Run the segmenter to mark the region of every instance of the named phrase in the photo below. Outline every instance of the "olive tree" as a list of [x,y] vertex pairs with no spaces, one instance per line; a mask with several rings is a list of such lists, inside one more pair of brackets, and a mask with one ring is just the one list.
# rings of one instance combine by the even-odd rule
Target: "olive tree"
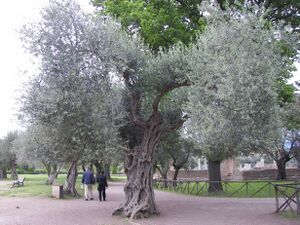
[[93,18],[84,15],[73,1],[64,1],[60,3],[53,1],[43,14],[42,21],[35,26],[28,27],[24,32],[30,45],[29,48],[32,52],[40,57],[42,72],[39,77],[42,81],[38,86],[38,90],[50,90],[54,87],[58,89],[57,99],[63,100],[48,104],[55,107],[46,110],[47,116],[38,113],[41,120],[59,123],[59,131],[62,136],[70,145],[65,149],[65,153],[68,157],[68,161],[72,163],[71,178],[76,176],[76,167],[78,160],[90,150],[86,145],[89,135],[89,127],[84,125],[89,122],[87,116],[91,102],[89,96],[89,91],[96,90],[106,94],[107,81],[110,75],[119,76],[129,100],[130,111],[127,122],[140,127],[142,131],[142,141],[136,146],[125,153],[125,168],[127,172],[128,180],[124,188],[126,197],[114,214],[121,214],[133,218],[147,216],[158,213],[154,198],[154,193],[152,185],[152,180],[155,151],[162,135],[179,128],[185,120],[181,114],[174,123],[164,123],[159,106],[162,99],[175,89],[191,84],[185,74],[187,63],[180,47],[173,49],[166,53],[161,52],[157,56],[153,56],[148,48],[144,46],[138,37],[130,37],[124,33],[117,23],[106,17]]
[[265,153],[269,155],[276,163],[278,172],[277,177],[278,180],[283,180],[287,178],[286,169],[286,163],[295,157],[296,158],[300,151],[299,145],[300,135],[299,131],[300,127],[300,118],[299,114],[300,104],[299,97],[295,95],[295,101],[287,104],[282,108],[278,114],[273,116],[273,118],[278,118],[275,120],[273,119],[269,130],[264,130],[264,133],[260,135],[259,139]]
[[[101,142],[101,130],[105,130],[105,127],[101,127],[95,120],[106,120],[107,114],[112,114],[114,117],[117,112],[110,111],[113,107],[111,96],[110,78],[102,58],[94,53],[95,49],[93,44],[110,44],[105,42],[113,38],[112,34],[108,35],[111,28],[97,22],[91,17],[86,15],[74,1],[50,1],[50,5],[42,11],[40,20],[24,26],[20,33],[25,46],[33,55],[38,57],[40,66],[38,74],[30,81],[23,99],[22,113],[24,118],[30,123],[35,123],[50,127],[55,130],[56,136],[63,147],[61,149],[64,161],[70,164],[66,181],[66,191],[71,193],[77,195],[75,185],[77,174],[77,166],[80,160],[93,154],[95,150],[97,143]],[[99,37],[100,32],[102,35],[100,39],[92,40]],[[105,59],[106,52],[102,52],[102,55]]]
[[209,191],[222,191],[221,185],[220,164],[222,160],[242,153],[246,154],[254,150],[253,146],[257,141],[256,136],[257,132],[261,133],[262,128],[273,120],[272,116],[278,111],[274,83],[282,71],[286,68],[284,56],[278,51],[279,34],[272,29],[265,29],[264,24],[259,17],[249,14],[221,20],[222,15],[211,22],[205,32],[198,38],[197,43],[192,49],[190,55],[192,71],[189,77],[194,84],[190,90],[189,102],[187,106],[191,119],[187,127],[197,143],[208,159],[209,179],[211,181]]
[[[155,162],[155,150],[162,136],[181,127],[185,120],[181,112],[172,123],[164,120],[160,106],[160,104],[170,93],[178,88],[191,85],[186,75],[185,76],[188,65],[184,54],[180,45],[167,52],[160,52],[156,55],[151,54],[150,50],[142,44],[141,40],[136,36],[131,37],[122,32],[119,27],[117,31],[111,30],[117,26],[110,24],[111,32],[114,32],[114,39],[110,41],[108,46],[109,50],[103,47],[102,41],[92,42],[97,56],[104,60],[110,57],[110,62],[114,65],[113,69],[117,76],[121,77],[125,88],[126,94],[128,100],[129,112],[126,123],[139,128],[139,134],[135,133],[131,135],[140,135],[141,137],[134,147],[124,148],[125,160],[125,169],[128,179],[124,189],[126,195],[125,199],[115,211],[114,215],[121,214],[131,218],[137,218],[149,216],[158,213],[154,198],[153,184],[152,183],[153,169]],[[91,34],[93,35],[102,35],[100,31]],[[104,51],[107,54],[105,59],[103,55]],[[94,38],[95,41],[101,38]]]
[[0,160],[1,158],[0,166],[0,170],[2,170],[3,176],[5,178],[7,178],[7,170],[10,169],[11,171],[11,179],[15,179],[15,181],[18,177],[17,172],[17,155],[19,151],[19,150],[16,145],[16,143],[19,138],[19,133],[16,131],[12,132],[8,132],[6,136],[4,138],[0,139]]
[[20,139],[18,144],[23,151],[23,157],[28,160],[32,160],[37,161],[42,163],[46,169],[48,177],[46,183],[47,184],[52,185],[60,170],[64,164],[64,157],[62,149],[64,149],[64,143],[57,132],[55,128],[50,125],[46,126],[37,124],[32,124],[24,133],[20,135]]

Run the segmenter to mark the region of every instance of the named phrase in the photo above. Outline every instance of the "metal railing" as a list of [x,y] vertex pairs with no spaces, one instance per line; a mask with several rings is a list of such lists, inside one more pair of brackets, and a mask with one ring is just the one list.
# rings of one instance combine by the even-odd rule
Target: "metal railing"
[[[297,180],[288,180],[283,181],[273,180],[262,181],[264,180],[252,181],[230,181],[225,180],[221,181],[195,180],[172,180],[158,179],[154,179],[153,182],[155,188],[165,190],[193,195],[204,196],[208,196],[215,195],[208,191],[210,184],[216,184],[221,185],[223,190],[220,195],[227,197],[271,197],[275,196],[275,192],[274,187],[275,184],[293,184],[297,183]],[[211,185],[211,188],[213,188],[217,185]]]

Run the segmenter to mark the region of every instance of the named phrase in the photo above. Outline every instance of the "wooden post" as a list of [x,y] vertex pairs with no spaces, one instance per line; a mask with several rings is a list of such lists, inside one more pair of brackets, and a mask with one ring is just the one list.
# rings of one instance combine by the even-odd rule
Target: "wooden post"
[[300,204],[299,195],[300,189],[300,185],[297,185],[296,188],[296,195],[297,209],[297,213],[300,217]]
[[278,192],[278,188],[276,184],[275,183],[274,189],[275,187],[275,193],[276,207],[276,213],[277,213],[279,209],[279,205]]
[[248,187],[248,181],[245,182],[246,186],[246,197],[248,197],[248,192],[249,194]]

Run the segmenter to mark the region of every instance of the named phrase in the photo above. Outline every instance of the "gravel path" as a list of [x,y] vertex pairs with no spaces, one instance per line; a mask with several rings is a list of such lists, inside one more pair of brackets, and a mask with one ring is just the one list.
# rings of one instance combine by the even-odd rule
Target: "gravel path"
[[[300,219],[286,219],[274,213],[275,207],[275,199],[259,199],[217,198],[199,197],[189,196],[166,192],[156,191],[156,201],[161,213],[160,215],[145,219],[132,221],[118,216],[111,216],[112,211],[116,208],[124,196],[123,191],[123,184],[119,183],[111,183],[107,191],[108,201],[104,202],[100,202],[96,200],[90,201],[84,201],[83,199],[71,200],[62,200],[34,197],[18,198],[20,197],[0,197],[0,225],[125,225],[129,224],[134,225],[300,225]],[[95,200],[98,193],[94,192]]]

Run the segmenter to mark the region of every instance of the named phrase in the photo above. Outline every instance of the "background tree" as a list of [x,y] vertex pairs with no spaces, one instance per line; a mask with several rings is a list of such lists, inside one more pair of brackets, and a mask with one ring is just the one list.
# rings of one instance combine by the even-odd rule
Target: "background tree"
[[0,151],[1,162],[0,164],[4,179],[5,178],[7,178],[7,170],[11,170],[11,179],[15,179],[14,180],[18,179],[17,170],[17,155],[18,149],[16,148],[16,144],[17,140],[19,137],[19,135],[17,131],[13,131],[15,132],[8,132],[6,136],[1,140]]
[[299,27],[300,23],[300,5],[299,1],[295,0],[216,0],[220,4],[220,8],[224,10],[229,7],[235,7],[237,8],[253,6],[257,6],[265,9],[264,18],[269,21],[275,24],[284,21],[284,25],[290,24],[295,32],[299,32],[300,31]]
[[[271,126],[269,127],[273,129],[269,132],[265,132],[264,136],[261,135],[269,141],[265,143],[266,145],[270,142],[274,144],[265,148],[265,152],[276,162],[278,172],[277,179],[282,180],[287,179],[286,168],[286,163],[288,162],[299,154],[299,144],[300,136],[299,132],[300,128],[300,118],[299,114],[300,106],[299,96],[296,96],[295,101],[290,103],[286,103],[281,112],[277,117],[277,120],[273,120]],[[274,115],[273,118],[276,118]]]
[[27,129],[20,137],[20,141],[18,142],[18,146],[23,149],[23,155],[25,159],[30,160],[41,162],[45,167],[48,177],[46,184],[52,185],[60,170],[64,164],[64,157],[62,149],[64,149],[64,144],[60,138],[58,133],[57,133],[55,128],[49,126],[34,124],[27,128]]
[[177,177],[180,169],[184,167],[186,165],[190,158],[196,150],[192,141],[182,137],[181,136],[178,130],[169,134],[164,137],[163,138],[159,146],[158,151],[159,152],[157,157],[158,159],[158,165],[160,166],[161,172],[163,179],[167,179],[166,175],[168,171],[167,166],[170,167],[170,165],[172,165],[174,169],[174,174],[172,178],[172,180],[177,180]]
[[7,172],[10,167],[10,153],[8,148],[7,147],[6,141],[4,136],[4,138],[0,139],[0,162],[1,178],[7,178]]
[[125,29],[130,33],[134,33],[138,32],[141,36],[144,42],[149,45],[154,52],[158,52],[160,48],[167,50],[175,44],[181,42],[187,45],[196,37],[196,33],[200,30],[202,30],[205,25],[202,14],[198,9],[202,0],[175,0],[177,1],[169,0],[153,0],[149,1],[141,0],[136,0],[132,1],[128,0],[92,0],[93,6],[100,6],[102,10],[104,7],[104,12],[119,19]]

